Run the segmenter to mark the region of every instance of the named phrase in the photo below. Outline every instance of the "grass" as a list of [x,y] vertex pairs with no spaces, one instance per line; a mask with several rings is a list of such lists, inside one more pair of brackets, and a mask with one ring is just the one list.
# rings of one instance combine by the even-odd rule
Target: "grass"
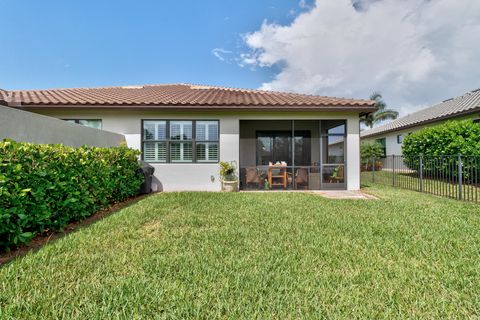
[[167,193],[151,196],[105,219],[14,261],[0,269],[0,318],[43,319],[66,318],[70,319],[211,318],[392,318],[474,318],[480,316],[480,211],[477,205],[381,186],[372,186],[366,190],[381,199],[376,201],[354,200],[331,200],[307,193]]
[[[439,177],[435,178],[423,177],[423,192],[455,199],[458,197],[459,186],[457,182],[450,182]],[[393,171],[370,171],[361,173],[361,181],[366,182],[393,186]],[[395,187],[418,191],[420,190],[420,180],[417,176],[417,172],[413,175],[408,173],[395,172]],[[469,184],[465,180],[462,185],[462,200],[474,202],[480,202],[480,185]]]

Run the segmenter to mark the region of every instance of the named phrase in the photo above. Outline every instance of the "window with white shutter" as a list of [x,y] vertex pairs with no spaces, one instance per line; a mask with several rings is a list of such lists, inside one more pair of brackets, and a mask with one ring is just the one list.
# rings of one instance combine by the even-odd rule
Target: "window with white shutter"
[[148,162],[167,162],[167,148],[166,121],[143,121],[143,159]]
[[219,161],[219,121],[207,120],[143,120],[142,137],[143,159],[148,162],[192,163],[193,162],[204,163],[208,162],[215,163]]
[[170,162],[193,162],[193,128],[192,121],[170,121]]
[[197,162],[218,162],[219,158],[218,125],[218,121],[196,121],[196,158]]

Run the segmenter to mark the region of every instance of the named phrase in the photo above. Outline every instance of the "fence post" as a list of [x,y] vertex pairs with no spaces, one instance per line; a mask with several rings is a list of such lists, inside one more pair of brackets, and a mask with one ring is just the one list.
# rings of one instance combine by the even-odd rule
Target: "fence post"
[[462,172],[462,156],[460,155],[458,155],[458,196],[457,194],[458,200],[462,200],[462,179],[463,181]]
[[424,156],[420,155],[419,164],[419,178],[420,184],[419,186],[420,192],[423,192],[423,157]]
[[395,187],[395,161],[396,163],[395,158],[397,156],[393,155],[392,155],[392,175],[393,183],[393,187]]
[[[375,157],[372,157],[372,183],[375,183]],[[368,171],[368,168],[367,169]]]

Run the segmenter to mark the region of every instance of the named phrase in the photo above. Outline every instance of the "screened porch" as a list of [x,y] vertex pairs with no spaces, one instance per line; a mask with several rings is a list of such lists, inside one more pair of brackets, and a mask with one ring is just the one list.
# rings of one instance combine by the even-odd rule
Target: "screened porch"
[[240,161],[239,168],[241,190],[317,190],[346,189],[345,162],[346,120],[240,120]]

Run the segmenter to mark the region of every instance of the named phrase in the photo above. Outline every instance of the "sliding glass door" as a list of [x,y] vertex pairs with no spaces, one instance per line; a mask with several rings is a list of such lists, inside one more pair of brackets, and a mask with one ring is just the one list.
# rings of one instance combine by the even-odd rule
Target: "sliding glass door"
[[[310,133],[309,131],[295,131],[294,146],[292,144],[292,131],[257,131],[257,151],[256,153],[257,159],[255,164],[259,166],[285,162],[289,166],[308,166],[310,162],[310,147],[309,143]],[[295,150],[295,154],[292,154],[292,146]]]

